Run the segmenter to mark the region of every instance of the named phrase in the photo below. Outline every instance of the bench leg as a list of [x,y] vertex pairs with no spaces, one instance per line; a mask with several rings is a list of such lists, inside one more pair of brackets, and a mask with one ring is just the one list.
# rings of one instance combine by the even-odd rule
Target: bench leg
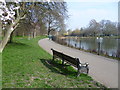
[[89,67],[87,67],[87,75],[89,72]]
[[54,62],[54,58],[55,58],[53,54],[53,60]]
[[79,68],[78,66],[77,77],[80,76],[80,67]]
[[62,60],[62,65],[64,65],[64,60]]

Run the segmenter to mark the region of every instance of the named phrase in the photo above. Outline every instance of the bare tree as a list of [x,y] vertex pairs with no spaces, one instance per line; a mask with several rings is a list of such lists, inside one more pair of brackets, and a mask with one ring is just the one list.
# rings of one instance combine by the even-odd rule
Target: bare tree
[[47,24],[48,28],[47,26],[48,30],[48,35],[49,35],[51,31],[60,30],[66,29],[65,28],[64,19],[67,18],[67,13],[66,15],[67,9],[66,10],[67,7],[65,2],[51,2],[49,3],[48,4],[48,9],[47,13],[48,17],[46,19],[48,23]]
[[103,20],[101,21],[100,22],[101,28],[100,28],[102,31],[103,35],[108,36],[113,35],[117,35],[118,30],[117,29],[117,23],[116,22],[112,22],[109,20]]

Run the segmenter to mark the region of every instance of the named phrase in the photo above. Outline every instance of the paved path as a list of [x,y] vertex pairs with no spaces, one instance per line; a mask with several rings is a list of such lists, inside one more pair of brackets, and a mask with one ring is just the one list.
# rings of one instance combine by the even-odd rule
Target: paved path
[[50,49],[52,48],[59,51],[64,52],[64,53],[69,55],[75,57],[79,58],[81,61],[81,62],[85,63],[83,62],[88,62],[90,65],[90,70],[89,75],[92,76],[93,79],[103,84],[108,87],[113,88],[118,88],[118,61],[116,60],[111,59],[100,56],[85,52],[75,49],[64,46],[56,43],[50,40],[46,39],[43,39],[38,42],[41,47],[51,54],[52,54],[52,53]]

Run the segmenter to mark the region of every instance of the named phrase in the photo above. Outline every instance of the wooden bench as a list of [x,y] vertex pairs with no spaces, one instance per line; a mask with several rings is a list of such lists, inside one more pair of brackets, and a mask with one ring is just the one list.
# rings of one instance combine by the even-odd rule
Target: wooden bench
[[[51,49],[53,53],[53,60],[56,58],[60,58],[62,61],[62,65],[64,65],[64,61],[65,62],[77,68],[77,72],[78,70],[77,76],[81,75],[79,74],[83,72],[87,74],[88,74],[89,70],[89,64],[87,63],[81,63],[79,59],[80,58],[74,58],[65,54],[64,54],[61,52],[59,52],[53,49]],[[85,71],[84,72],[84,70],[85,70]]]

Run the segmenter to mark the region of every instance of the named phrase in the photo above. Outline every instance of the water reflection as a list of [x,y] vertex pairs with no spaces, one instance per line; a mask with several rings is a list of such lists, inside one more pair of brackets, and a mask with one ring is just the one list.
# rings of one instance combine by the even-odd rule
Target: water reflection
[[[77,39],[73,38],[70,38],[66,39],[67,44],[71,45],[75,47],[80,48],[87,50],[96,50],[97,52],[98,48],[98,43],[96,39],[97,38],[85,38]],[[103,38],[101,45],[100,51],[101,49],[101,51],[109,54],[109,56],[112,56],[113,54],[117,54],[118,48],[118,41],[120,41],[120,39],[107,38]]]

